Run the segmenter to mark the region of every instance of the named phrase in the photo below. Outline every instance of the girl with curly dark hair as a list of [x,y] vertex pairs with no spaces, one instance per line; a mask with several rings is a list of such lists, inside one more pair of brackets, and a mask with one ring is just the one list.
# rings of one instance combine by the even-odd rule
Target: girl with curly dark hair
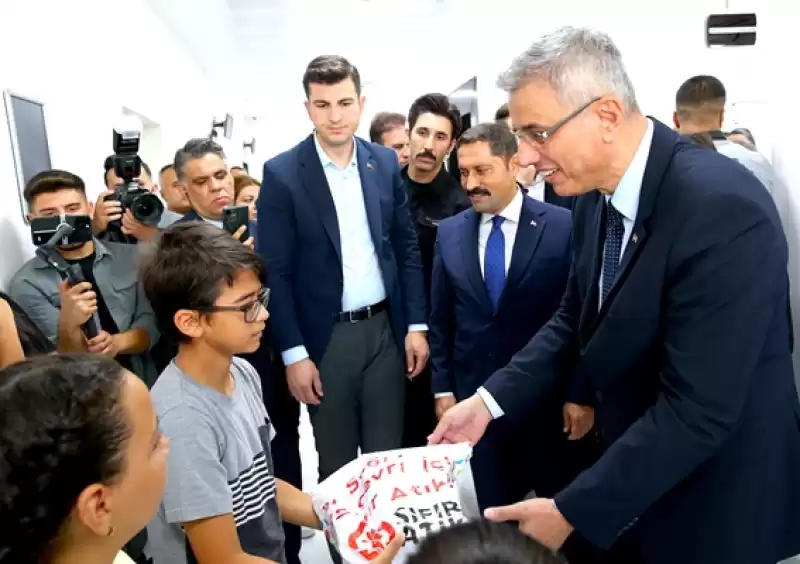
[[141,380],[107,357],[83,355],[65,356],[40,356],[0,371],[0,523],[0,564],[112,564],[126,542],[143,529],[156,513],[166,478],[167,441],[161,437],[147,388]]

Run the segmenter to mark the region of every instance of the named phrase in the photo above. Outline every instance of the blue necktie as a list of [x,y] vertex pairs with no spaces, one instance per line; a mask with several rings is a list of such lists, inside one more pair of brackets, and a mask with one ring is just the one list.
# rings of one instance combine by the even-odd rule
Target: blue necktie
[[606,204],[606,226],[605,241],[603,257],[603,269],[601,291],[601,304],[605,301],[616,278],[620,261],[624,231],[623,216],[609,201]]
[[486,244],[484,263],[484,280],[488,296],[492,304],[494,311],[496,311],[502,294],[506,279],[505,260],[505,241],[501,226],[504,220],[503,216],[494,216],[492,219],[492,228]]

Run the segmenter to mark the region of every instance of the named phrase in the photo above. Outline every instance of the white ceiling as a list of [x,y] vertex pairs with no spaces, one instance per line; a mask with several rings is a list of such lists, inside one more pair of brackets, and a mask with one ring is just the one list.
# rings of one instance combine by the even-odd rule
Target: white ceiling
[[[296,103],[301,93],[301,77],[307,63],[316,56],[323,54],[341,54],[357,66],[365,86],[383,84],[402,75],[402,80],[414,80],[429,84],[431,73],[453,88],[468,77],[458,71],[458,61],[451,60],[452,49],[464,11],[456,13],[452,0],[287,0],[227,0],[233,15],[233,26],[240,54],[251,75],[251,84],[262,96],[267,95]],[[279,84],[283,86],[278,93],[274,87]],[[408,71],[418,73],[413,77]]]

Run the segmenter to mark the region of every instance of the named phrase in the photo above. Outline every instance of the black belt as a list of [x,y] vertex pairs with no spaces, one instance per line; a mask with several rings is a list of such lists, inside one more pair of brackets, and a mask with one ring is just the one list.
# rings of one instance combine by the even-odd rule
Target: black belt
[[374,305],[364,307],[351,311],[341,312],[335,315],[336,322],[346,322],[355,323],[369,319],[379,313],[385,311],[388,307],[388,300],[384,300]]

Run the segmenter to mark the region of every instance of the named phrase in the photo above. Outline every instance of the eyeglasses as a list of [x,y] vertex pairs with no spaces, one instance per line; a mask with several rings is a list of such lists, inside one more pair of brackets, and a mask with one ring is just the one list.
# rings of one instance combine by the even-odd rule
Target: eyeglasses
[[559,121],[554,125],[543,131],[533,131],[526,127],[524,127],[519,130],[515,131],[515,135],[520,143],[524,142],[538,145],[542,145],[566,124],[596,102],[600,100],[602,96],[593,99],[581,106],[566,117]]
[[203,308],[194,308],[198,311],[205,313],[228,312],[239,312],[243,313],[245,322],[252,323],[256,321],[262,309],[267,309],[271,292],[269,288],[266,288],[261,291],[256,299],[250,302],[237,306],[220,306],[216,305]]

